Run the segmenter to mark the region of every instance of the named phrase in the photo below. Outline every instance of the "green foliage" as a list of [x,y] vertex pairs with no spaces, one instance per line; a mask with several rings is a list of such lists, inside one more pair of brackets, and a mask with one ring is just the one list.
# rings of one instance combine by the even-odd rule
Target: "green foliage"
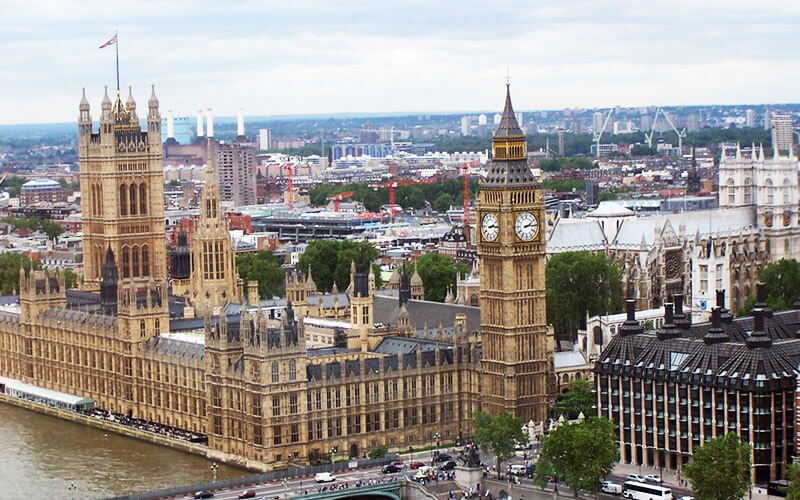
[[21,190],[21,186],[28,180],[26,178],[17,176],[12,176],[5,179],[5,180],[0,187],[8,191],[11,196],[15,197],[19,196]]
[[[776,311],[790,309],[794,301],[800,297],[800,262],[793,259],[783,259],[763,267],[759,270],[759,280],[764,283],[767,294],[767,303],[771,309]],[[756,297],[751,295],[736,312],[737,316],[748,315],[756,302]]]
[[20,267],[24,268],[26,272],[30,272],[32,265],[34,269],[40,269],[41,265],[39,261],[33,261],[28,257],[18,253],[4,252],[0,254],[0,292],[3,295],[10,295],[14,290],[19,288],[19,273]]
[[381,268],[379,264],[374,264],[372,265],[373,271],[374,276],[375,274],[375,285],[377,289],[380,289],[383,285],[383,281],[382,277]]
[[[305,272],[310,267],[313,279],[319,291],[326,292],[330,291],[335,281],[340,292],[344,290],[350,285],[350,269],[352,261],[370,264],[378,258],[378,252],[369,242],[356,242],[348,240],[312,240],[299,260],[298,267]],[[379,276],[376,275],[376,286],[378,283]]]
[[690,481],[696,500],[732,500],[742,498],[746,493],[750,485],[750,472],[751,468],[750,453],[750,446],[741,440],[737,434],[730,433],[713,438],[694,451],[693,460],[683,467],[684,475]]
[[649,147],[645,144],[635,144],[630,150],[631,156],[653,156],[658,154],[658,153],[655,147]]
[[75,272],[70,269],[64,269],[64,273],[65,285],[67,289],[75,288],[78,284],[78,276]]
[[285,289],[285,273],[278,258],[273,255],[268,251],[261,251],[251,253],[241,254],[236,256],[236,264],[239,275],[246,287],[247,281],[258,281],[258,286],[259,296],[265,298],[271,298],[274,296],[283,296]]
[[615,441],[618,426],[609,420],[601,417],[590,417],[582,422],[570,423],[559,426],[542,439],[542,447],[541,458],[552,463],[557,474],[566,478],[567,485],[576,491],[581,489],[591,493],[597,492],[599,481],[611,472],[619,458],[619,448]]
[[327,152],[322,150],[321,143],[318,142],[312,143],[299,148],[271,149],[267,151],[262,150],[258,152],[267,153],[265,152],[274,153],[280,153],[299,156],[310,156],[314,155],[323,156],[327,156]]
[[445,213],[453,204],[453,200],[452,196],[448,193],[441,193],[435,201],[434,206],[434,210],[439,213]]
[[641,323],[642,330],[646,331],[651,331],[655,329],[654,324],[652,320],[646,320]]
[[623,303],[621,293],[621,271],[619,267],[610,263],[604,255],[583,251],[558,253],[548,260],[546,267],[546,282],[547,316],[548,322],[553,325],[557,339],[572,339],[577,329],[584,324],[587,311],[590,316],[621,311]]
[[535,484],[543,489],[548,485],[549,479],[555,476],[556,472],[554,467],[550,461],[541,458],[536,461],[534,468],[533,482]]
[[791,463],[787,469],[787,479],[789,483],[788,487],[783,488],[783,491],[786,495],[786,500],[800,500],[800,463]]
[[28,218],[21,218],[7,217],[2,220],[9,224],[17,230],[22,229],[28,229],[32,231],[43,231],[51,241],[63,232],[61,225],[56,222],[44,219],[45,220],[34,217]]
[[586,186],[585,180],[579,179],[546,179],[541,182],[542,188],[546,190],[553,190],[557,192],[572,192],[573,190],[582,191]]
[[536,165],[537,167],[546,172],[555,172],[563,169],[584,170],[591,169],[594,165],[592,161],[586,158],[580,157],[561,157],[557,158],[545,159],[539,161]]
[[[414,264],[423,282],[425,294],[425,300],[431,301],[442,302],[445,300],[448,287],[454,287],[456,272],[462,278],[466,277],[469,270],[465,264],[461,263],[456,264],[448,257],[437,252],[429,252],[416,260]],[[414,266],[406,268],[409,274],[413,274]]]
[[371,449],[368,453],[368,458],[373,459],[381,458],[385,456],[388,452],[388,448],[384,445],[380,445]]
[[496,458],[497,472],[501,471],[500,464],[513,456],[515,444],[528,445],[528,434],[522,430],[523,423],[521,419],[506,412],[493,416],[481,411],[474,418],[473,427],[475,431],[473,441],[478,446],[486,453],[492,452]]
[[606,201],[615,200],[619,197],[618,196],[616,192],[608,191],[602,191],[599,197],[599,201]]
[[581,411],[585,417],[594,416],[596,412],[594,407],[595,403],[595,397],[591,383],[584,379],[574,379],[570,384],[568,390],[563,393],[557,395],[555,403],[550,406],[550,416],[557,419],[561,415],[570,420],[577,419]]
[[[405,186],[399,186],[395,191],[395,202],[401,207],[419,209],[427,202],[434,206],[441,195],[449,194],[455,206],[463,203],[463,181],[461,178],[441,182],[420,184]],[[381,206],[389,204],[389,192],[388,188],[371,189],[367,183],[358,183],[354,184],[339,185],[323,184],[309,189],[309,196],[311,204],[317,206],[327,205],[327,198],[343,192],[352,192],[353,194],[349,199],[360,202],[370,211],[379,213]],[[469,186],[471,199],[476,198],[478,187],[478,180],[470,180]]]

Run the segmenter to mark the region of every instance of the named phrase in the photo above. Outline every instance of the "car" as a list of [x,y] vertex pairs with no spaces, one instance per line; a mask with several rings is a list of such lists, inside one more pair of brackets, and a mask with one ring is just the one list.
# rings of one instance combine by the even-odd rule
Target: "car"
[[437,455],[436,455],[433,462],[437,463],[450,461],[452,459],[451,456],[445,453],[441,453]]
[[606,480],[601,482],[600,490],[605,493],[617,495],[621,494],[623,489],[621,484],[615,483],[611,481]]
[[695,500],[695,497],[693,496],[683,496],[678,499],[679,500]]
[[425,463],[418,461],[413,461],[409,463],[409,468],[413,470],[419,469],[419,468],[424,466],[426,464]]
[[391,464],[402,469],[406,468],[406,464],[402,461],[396,461]]
[[382,467],[382,473],[386,474],[395,473],[402,471],[402,468],[394,464],[389,464]]
[[200,499],[213,498],[214,496],[213,492],[206,490],[201,490],[196,492],[195,491],[194,498],[196,499]]
[[333,482],[336,481],[336,476],[329,472],[321,472],[315,474],[314,479],[317,483]]
[[632,481],[644,483],[648,481],[642,476],[638,474],[629,474],[627,477],[627,481]]
[[527,466],[523,464],[514,464],[510,465],[509,470],[510,474],[519,476],[524,475],[527,469]]
[[254,490],[246,490],[238,495],[239,500],[240,499],[253,498],[257,495],[256,494]]
[[447,471],[452,470],[456,468],[457,464],[454,460],[450,460],[440,465],[440,469],[444,471]]
[[644,476],[645,481],[655,483],[660,483],[661,479],[658,475],[654,474],[649,474]]

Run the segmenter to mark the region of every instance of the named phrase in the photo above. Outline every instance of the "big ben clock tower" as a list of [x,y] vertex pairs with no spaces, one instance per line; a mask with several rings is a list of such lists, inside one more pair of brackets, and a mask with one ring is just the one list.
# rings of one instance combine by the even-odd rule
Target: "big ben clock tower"
[[526,139],[515,117],[507,84],[506,102],[502,118],[493,138],[493,157],[486,180],[480,186],[477,211],[479,228],[478,251],[480,266],[480,297],[482,352],[482,402],[485,410],[493,415],[505,411],[528,421],[543,422],[547,415],[548,393],[548,374],[552,352],[546,329],[544,208],[541,188],[527,164]]

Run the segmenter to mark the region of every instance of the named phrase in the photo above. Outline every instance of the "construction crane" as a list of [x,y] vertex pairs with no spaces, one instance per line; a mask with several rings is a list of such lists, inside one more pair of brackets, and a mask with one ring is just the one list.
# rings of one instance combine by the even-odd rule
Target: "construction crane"
[[653,148],[653,138],[655,133],[659,115],[662,115],[667,122],[676,134],[678,138],[678,145],[679,153],[682,154],[682,142],[684,137],[686,137],[686,128],[683,128],[680,132],[676,127],[667,113],[658,105],[652,123],[650,133],[645,133],[645,138],[649,148]]
[[351,191],[340,193],[326,199],[328,201],[334,201],[334,211],[339,213],[340,209],[340,205],[341,201],[352,196],[354,193]]
[[387,188],[389,192],[389,210],[392,221],[394,220],[396,208],[395,197],[395,191],[398,186],[407,186],[419,184],[425,184],[433,182],[433,179],[427,180],[399,179],[400,180],[391,181],[381,184],[375,184],[368,186],[374,190],[383,188]]
[[593,136],[595,144],[595,157],[600,157],[600,142],[603,134],[608,125],[610,119],[614,112],[614,108],[610,108],[608,114],[607,114],[602,127],[599,133],[594,131]]

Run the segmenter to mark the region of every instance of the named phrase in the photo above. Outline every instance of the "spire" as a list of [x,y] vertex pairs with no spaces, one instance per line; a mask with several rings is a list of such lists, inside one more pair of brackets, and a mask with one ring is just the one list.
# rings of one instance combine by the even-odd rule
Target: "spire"
[[159,102],[156,96],[155,91],[155,85],[153,82],[151,85],[151,95],[149,99],[148,104],[150,108],[156,108],[159,106]]
[[757,151],[755,145],[754,141],[750,144],[752,144],[751,149],[751,158],[753,161],[757,161],[758,159]]
[[110,110],[112,106],[112,103],[109,97],[108,90],[108,85],[105,85],[105,91],[104,96],[102,102],[102,109],[108,109]]
[[129,85],[129,95],[126,102],[126,105],[129,110],[133,112],[136,108],[136,103],[134,98],[132,94],[132,87],[133,86]]
[[499,124],[494,135],[495,138],[512,137],[523,137],[524,135],[517,121],[513,108],[510,95],[510,83],[506,82],[506,97],[504,110]]
[[86,96],[86,89],[84,86],[82,89],[82,97],[80,102],[79,109],[81,111],[87,111],[90,109],[90,105],[88,100]]

